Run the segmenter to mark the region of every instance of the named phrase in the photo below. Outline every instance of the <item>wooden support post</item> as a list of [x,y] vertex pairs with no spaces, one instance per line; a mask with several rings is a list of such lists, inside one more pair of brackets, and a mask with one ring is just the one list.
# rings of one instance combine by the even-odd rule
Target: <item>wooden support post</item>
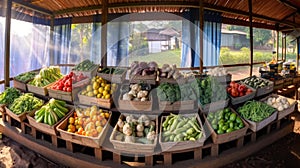
[[73,143],[69,141],[66,141],[66,149],[72,152],[74,152],[73,149]]
[[267,134],[269,134],[271,130],[272,124],[269,124],[267,127]]
[[150,156],[145,156],[145,165],[153,166],[153,155],[148,155]]
[[279,28],[278,24],[275,25],[276,29],[276,37],[277,35],[276,40],[276,51],[277,53],[276,52],[277,59],[275,60],[278,60],[279,56],[279,33],[278,26]]
[[297,50],[296,63],[296,70],[298,71],[299,64],[299,60],[300,52],[299,54],[300,47],[299,49],[300,45],[300,37],[298,37],[297,40]]
[[211,156],[214,156],[212,157],[217,156],[219,155],[219,145],[217,144],[212,144],[211,149]]
[[12,125],[12,119],[9,115],[5,116],[7,117],[7,121],[11,127]]
[[203,58],[204,58],[203,54],[204,38],[203,39],[204,35],[203,37],[204,25],[204,8],[203,1],[201,0],[199,2],[200,10],[199,8],[199,12],[200,18],[199,16],[200,24],[200,30],[199,35],[200,33],[199,46],[200,44],[199,48],[200,52],[199,50],[200,54],[199,52],[200,62],[200,73],[204,72],[203,71]]
[[50,65],[54,65],[54,52],[55,48],[54,45],[54,16],[51,16],[50,27],[50,46],[51,46],[49,50],[49,61]]
[[249,24],[250,34],[250,76],[252,76],[253,66],[253,27],[252,12],[252,0],[248,0],[249,17],[249,21],[250,25]]
[[58,146],[57,137],[56,135],[51,135],[51,141],[53,145],[57,147]]
[[276,125],[276,129],[279,129],[281,125],[281,120],[280,120],[278,121],[277,121]]
[[256,132],[255,132],[251,134],[251,142],[256,142]]
[[102,23],[101,34],[101,66],[106,67],[107,65],[107,33],[108,11],[108,0],[102,0],[102,20],[101,25]]
[[103,159],[103,157],[102,148],[95,148],[94,150],[95,158],[98,159],[102,161]]
[[238,137],[237,144],[237,148],[240,148],[244,146],[244,136],[243,136],[239,138]]
[[25,123],[23,122],[19,123],[21,124],[21,127],[22,133],[25,133]]
[[172,163],[172,153],[168,152],[163,154],[164,160],[164,165],[166,166],[170,166]]
[[37,136],[37,133],[35,128],[33,127],[31,127],[31,134],[36,140]]
[[120,154],[113,152],[113,161],[117,163],[121,164],[121,154]]
[[202,158],[202,147],[198,148],[195,148],[194,151],[194,160],[201,160]]
[[12,4],[12,0],[6,0],[3,2],[7,4],[3,6],[7,7],[6,8],[6,14],[5,31],[5,47],[4,54],[5,52],[4,63],[4,72],[5,86],[8,87],[10,86],[10,47],[11,23],[11,14]]

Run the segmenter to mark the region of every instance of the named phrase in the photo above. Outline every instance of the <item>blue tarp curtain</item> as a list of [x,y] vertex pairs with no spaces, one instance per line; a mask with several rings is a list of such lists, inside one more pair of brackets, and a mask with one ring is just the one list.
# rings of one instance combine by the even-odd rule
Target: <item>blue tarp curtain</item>
[[100,64],[101,62],[101,15],[96,15],[94,16],[93,17],[92,33],[91,42],[90,59],[95,63]]
[[110,66],[127,66],[128,64],[129,36],[129,27],[130,23],[127,16],[126,15],[107,24],[107,65]]
[[[182,30],[182,42],[181,63],[181,67],[200,67],[200,59],[199,55],[200,51],[199,38],[200,32],[199,23],[200,25],[199,18],[199,9],[191,9],[183,13]],[[204,54],[203,63],[204,66],[211,66],[218,65],[219,56],[220,52],[221,38],[221,22],[222,20],[221,13],[217,12],[210,11],[204,10],[204,29],[203,35],[204,37],[203,56]]]
[[[54,64],[65,64],[69,63],[70,56],[70,52],[71,34],[71,28],[72,20],[71,18],[67,18],[64,20],[66,24],[58,26],[54,26],[54,32],[53,41],[54,47],[53,45],[54,53]],[[65,73],[66,69],[65,70],[64,68],[63,73]]]

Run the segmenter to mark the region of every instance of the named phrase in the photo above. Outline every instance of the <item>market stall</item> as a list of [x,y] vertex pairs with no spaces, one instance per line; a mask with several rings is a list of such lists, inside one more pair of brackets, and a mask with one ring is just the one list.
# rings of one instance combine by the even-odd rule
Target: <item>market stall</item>
[[[199,34],[199,51],[198,56],[192,56],[190,67],[183,67],[151,61],[134,61],[128,66],[107,66],[108,53],[106,28],[101,29],[101,58],[99,63],[86,59],[71,65],[54,65],[55,53],[50,53],[50,66],[22,73],[13,78],[13,86],[10,87],[9,65],[10,51],[5,51],[5,89],[0,95],[0,111],[1,115],[0,130],[3,134],[57,163],[72,167],[103,167],[115,167],[125,163],[135,166],[142,164],[154,166],[180,166],[188,164],[204,167],[218,167],[246,156],[257,151],[290,133],[293,129],[294,122],[290,117],[292,113],[297,112],[298,89],[299,77],[297,72],[298,56],[295,63],[285,62],[285,57],[280,61],[279,55],[269,63],[253,63],[253,26],[285,30],[298,25],[289,20],[289,1],[281,2],[273,1],[285,7],[286,15],[276,18],[267,15],[268,11],[262,14],[252,11],[252,7],[259,5],[271,5],[267,2],[255,3],[250,0],[242,3],[250,6],[244,9],[238,9],[237,1],[232,2],[233,8],[228,4],[215,4],[210,1],[169,2],[155,1],[130,2],[127,6],[123,1],[118,2],[104,1],[90,5],[84,5],[76,1],[73,8],[67,3],[60,2],[66,8],[58,10],[57,5],[50,2],[26,1],[7,0],[6,32],[9,36],[10,16],[10,10],[28,9],[42,13],[42,18],[52,22],[50,27],[53,31],[55,19],[77,16],[82,23],[92,18],[87,17],[101,12],[102,25],[110,21],[109,14],[134,13],[137,8],[142,8],[148,12],[174,12],[180,15],[182,9],[199,8],[196,13],[199,17],[199,28],[204,31],[204,14],[211,16],[216,13],[205,13],[203,9],[221,11],[224,23],[235,23],[231,16],[236,15],[244,16],[235,24],[244,25],[250,23],[250,46],[249,63],[245,64],[204,66],[204,61],[214,56],[204,55],[203,46],[204,40],[202,30]],[[245,78],[233,79],[233,75],[225,68],[238,66],[250,67],[250,74]],[[258,76],[252,74],[254,65],[261,65]],[[61,72],[66,66],[71,69],[65,74]],[[8,48],[10,38],[6,36],[6,48]],[[267,25],[261,20],[268,20]],[[287,19],[279,21],[283,17]]]

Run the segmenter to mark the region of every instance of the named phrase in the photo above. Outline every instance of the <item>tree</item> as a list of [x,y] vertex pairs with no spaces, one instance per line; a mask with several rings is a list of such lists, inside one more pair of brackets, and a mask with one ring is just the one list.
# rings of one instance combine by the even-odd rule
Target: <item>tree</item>
[[77,55],[77,57],[80,57],[80,61],[82,61],[87,58],[89,58],[90,50],[90,44],[92,32],[92,24],[88,23],[90,24],[72,24],[71,30],[72,28],[72,33],[71,37],[72,37],[71,41],[72,51],[71,49],[71,54]]

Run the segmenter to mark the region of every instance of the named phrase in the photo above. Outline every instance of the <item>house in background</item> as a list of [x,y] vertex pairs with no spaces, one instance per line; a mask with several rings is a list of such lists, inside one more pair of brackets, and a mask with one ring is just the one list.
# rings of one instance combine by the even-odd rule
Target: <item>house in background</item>
[[180,33],[176,30],[173,28],[167,28],[159,29],[151,28],[153,29],[148,29],[146,33],[145,31],[145,36],[148,42],[149,53],[156,53],[160,52],[177,48],[179,48],[179,39]]
[[249,43],[249,39],[246,38],[247,34],[248,33],[236,30],[230,30],[222,29],[221,32],[221,47],[227,47],[231,49],[238,50],[242,48],[243,47],[249,47],[250,41]]

